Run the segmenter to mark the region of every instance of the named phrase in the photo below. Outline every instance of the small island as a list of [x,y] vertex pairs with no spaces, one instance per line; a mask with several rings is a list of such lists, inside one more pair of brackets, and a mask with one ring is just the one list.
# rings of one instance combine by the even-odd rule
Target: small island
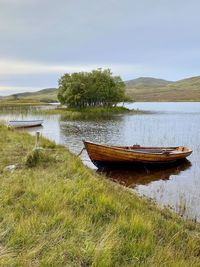
[[66,117],[71,118],[79,118],[84,119],[99,117],[106,117],[115,113],[119,113],[130,112],[127,108],[117,106],[118,102],[123,102],[127,100],[125,93],[125,84],[119,76],[113,76],[111,70],[107,69],[103,70],[100,68],[89,72],[83,72],[68,74],[68,73],[62,76],[59,81],[58,97],[59,102],[66,108],[57,109],[58,112],[63,112]]
[[62,76],[59,80],[59,84],[57,97],[60,105],[54,109],[44,110],[43,113],[48,114],[60,114],[67,119],[94,119],[109,118],[114,115],[132,112],[133,113],[141,113],[141,111],[130,110],[123,106],[118,106],[118,103],[127,102],[127,101],[132,102],[126,95],[125,90],[125,84],[119,76],[113,76],[111,70],[107,69],[103,70],[100,68],[89,72],[82,72],[69,74],[67,73]]
[[89,72],[83,72],[68,74],[68,73],[62,76],[59,81],[58,95],[58,99],[62,105],[66,105],[71,108],[77,108],[100,107],[111,107],[116,106],[116,104],[125,100],[125,84],[119,76],[112,76],[112,72],[108,69],[103,70],[100,68]]

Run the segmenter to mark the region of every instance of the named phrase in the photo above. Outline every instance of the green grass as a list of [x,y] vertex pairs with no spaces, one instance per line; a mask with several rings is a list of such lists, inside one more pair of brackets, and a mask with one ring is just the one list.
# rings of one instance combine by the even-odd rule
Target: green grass
[[47,105],[48,103],[38,100],[34,99],[17,99],[19,100],[10,99],[4,100],[6,99],[2,99],[1,101],[0,99],[0,107],[8,107],[12,106],[10,107],[21,106],[28,106]]
[[[71,266],[148,266],[200,266],[200,226],[191,222],[186,222],[168,210],[162,210],[158,208],[151,202],[142,198],[86,168],[79,159],[61,146],[57,146],[53,143],[45,139],[41,140],[40,146],[46,149],[38,151],[33,151],[34,143],[34,138],[26,133],[10,130],[0,125],[0,178],[1,182],[0,193],[0,266]],[[11,172],[4,168],[11,164],[17,164],[17,169]]]
[[100,119],[108,119],[112,118],[112,116],[120,115],[126,113],[134,114],[149,113],[144,111],[136,110],[130,110],[124,107],[120,107],[102,108],[86,108],[80,109],[70,108],[66,108],[58,107],[58,108],[46,110],[36,111],[39,113],[50,115],[58,114],[62,116],[63,119],[76,120],[88,120],[93,119],[91,120]]

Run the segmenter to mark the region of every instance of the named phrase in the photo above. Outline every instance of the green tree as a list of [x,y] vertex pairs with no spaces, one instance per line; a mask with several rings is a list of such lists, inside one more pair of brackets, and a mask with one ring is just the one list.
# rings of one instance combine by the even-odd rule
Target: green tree
[[125,97],[125,84],[119,76],[112,76],[112,72],[108,69],[102,70],[103,69],[99,69],[89,72],[83,72],[68,74],[62,76],[59,81],[59,85],[58,98],[61,103],[66,105],[70,107],[90,107],[107,106],[109,107],[115,105],[119,102],[124,101]]

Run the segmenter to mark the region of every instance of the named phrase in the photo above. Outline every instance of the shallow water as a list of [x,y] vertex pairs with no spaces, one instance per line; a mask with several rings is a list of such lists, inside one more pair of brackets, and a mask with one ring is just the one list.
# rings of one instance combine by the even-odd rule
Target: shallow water
[[[120,116],[116,116],[109,120],[91,121],[71,121],[65,120],[59,115],[53,115],[49,116],[43,115],[34,115],[31,109],[24,111],[22,109],[6,109],[0,113],[0,119],[7,121],[11,119],[44,118],[44,123],[43,127],[30,129],[33,134],[37,129],[45,136],[56,142],[64,145],[69,148],[72,152],[78,154],[83,146],[82,139],[103,143],[126,145],[140,144],[146,146],[177,146],[182,145],[187,146],[193,149],[193,153],[188,159],[189,161],[177,166],[170,166],[166,169],[161,169],[147,170],[149,169],[126,171],[114,171],[106,173],[112,179],[132,188],[139,193],[155,200],[161,205],[166,205],[171,207],[178,213],[187,218],[200,221],[200,126],[200,103],[182,103],[139,103],[125,104],[130,108],[156,111],[153,113],[132,115],[134,114],[125,114]],[[88,157],[85,150],[81,156],[84,163],[92,168],[94,168]]]

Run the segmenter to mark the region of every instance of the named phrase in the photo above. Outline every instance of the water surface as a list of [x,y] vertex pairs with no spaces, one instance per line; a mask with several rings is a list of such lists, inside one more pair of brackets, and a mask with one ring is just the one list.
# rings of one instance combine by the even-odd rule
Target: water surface
[[[120,116],[115,116],[109,120],[89,121],[71,121],[64,119],[59,115],[34,115],[31,109],[24,111],[22,109],[18,110],[6,109],[0,113],[0,119],[7,121],[11,119],[23,119],[44,118],[44,125],[38,129],[34,129],[29,130],[33,133],[38,130],[45,136],[56,142],[64,145],[74,153],[78,154],[83,147],[82,138],[93,142],[106,143],[117,145],[128,145],[139,144],[145,146],[187,146],[193,149],[193,153],[184,164],[174,166],[170,166],[166,169],[162,169],[148,170],[149,169],[126,171],[114,171],[106,173],[110,178],[123,184],[131,188],[138,193],[153,199],[161,205],[170,206],[178,213],[188,218],[200,221],[200,128],[200,103],[182,103],[139,103],[125,104],[130,108],[140,109],[154,111],[156,113],[142,114],[124,114]],[[81,156],[84,163],[92,168],[94,168],[85,151]]]

